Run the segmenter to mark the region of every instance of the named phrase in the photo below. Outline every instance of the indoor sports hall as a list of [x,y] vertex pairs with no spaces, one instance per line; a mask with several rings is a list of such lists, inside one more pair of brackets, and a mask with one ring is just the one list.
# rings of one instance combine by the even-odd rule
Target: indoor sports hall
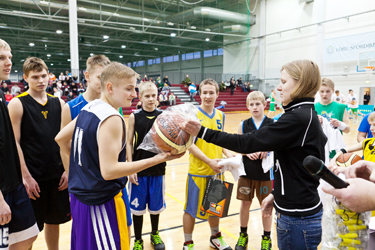
[[[342,133],[346,147],[357,144],[358,129],[364,116],[374,111],[375,99],[375,1],[371,0],[188,0],[0,0],[0,37],[10,45],[12,56],[12,67],[9,80],[5,81],[5,88],[21,87],[18,94],[8,94],[9,100],[28,90],[23,77],[23,64],[28,57],[37,57],[43,59],[48,67],[50,80],[47,92],[67,102],[85,92],[86,86],[85,76],[87,59],[96,55],[104,55],[114,62],[119,62],[131,68],[140,75],[136,87],[145,80],[157,84],[159,108],[164,110],[173,105],[191,103],[197,107],[202,103],[198,86],[204,79],[211,78],[219,84],[219,91],[214,106],[225,114],[224,132],[236,133],[241,122],[251,117],[246,102],[247,95],[254,91],[263,92],[266,101],[264,114],[271,118],[281,115],[284,111],[280,98],[281,67],[289,62],[306,59],[314,62],[318,65],[321,77],[331,79],[334,83],[333,101],[337,98],[346,105],[353,105],[349,99],[356,96],[356,113],[347,108],[349,133]],[[165,244],[165,249],[181,249],[184,244],[183,220],[186,186],[189,167],[189,152],[182,157],[167,163],[165,177],[165,192],[166,210],[160,214],[159,233]],[[229,172],[224,173],[226,181],[234,184],[227,216],[220,219],[220,231],[227,244],[234,250],[240,233],[240,200],[236,199],[237,183]],[[263,233],[261,206],[255,197],[249,211],[247,250],[262,250],[261,237]],[[193,233],[194,249],[202,250],[212,249],[209,244],[211,233],[207,221],[196,219]],[[59,250],[70,249],[72,221],[60,225]],[[144,216],[142,236],[145,250],[155,249],[150,242],[151,224],[148,212]],[[129,107],[121,107],[127,125],[130,115],[140,107],[141,103],[138,94]],[[271,234],[272,249],[278,249],[276,219],[274,210]],[[42,231],[33,245],[34,250],[48,249]],[[134,229],[131,225],[130,249],[134,248]],[[197,86],[196,92],[191,92],[191,82]],[[322,99],[318,92],[315,97],[315,104]],[[172,93],[175,97],[175,103],[169,101]],[[70,78],[70,82],[64,86],[64,81]],[[67,87],[73,81],[75,87]],[[362,151],[357,151],[358,155],[363,156]],[[270,109],[274,104],[275,112]]]

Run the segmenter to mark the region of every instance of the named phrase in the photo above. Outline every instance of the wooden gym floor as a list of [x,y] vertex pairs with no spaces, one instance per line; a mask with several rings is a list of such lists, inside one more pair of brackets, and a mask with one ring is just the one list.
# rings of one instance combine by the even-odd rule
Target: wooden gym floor
[[[185,186],[188,169],[188,154],[185,154],[182,158],[168,162],[166,174],[166,201],[167,207],[165,211],[161,213],[159,228],[160,234],[168,250],[182,249],[184,238],[182,224],[182,219],[185,196]],[[237,186],[235,182],[228,217],[220,219],[220,229],[226,242],[234,249],[239,235],[239,211],[240,203],[236,198]],[[249,240],[248,249],[253,250],[259,250],[261,247],[261,236],[263,233],[260,206],[256,198],[254,198],[250,211],[250,218],[248,226]],[[193,238],[195,245],[195,249],[200,250],[212,249],[209,246],[210,229],[207,222],[197,220],[193,234]],[[250,117],[248,112],[246,113],[226,114],[225,132],[235,133],[241,121]],[[60,250],[66,250],[70,249],[70,241],[71,221],[60,226]],[[144,249],[149,250],[153,249],[150,243],[150,238],[149,234],[151,230],[149,215],[147,212],[144,218],[143,233]],[[351,121],[351,132],[344,135],[345,142],[348,147],[356,143],[357,130],[360,120],[356,122]],[[44,238],[44,234],[42,231],[39,235],[33,246],[33,250],[43,250],[47,249]],[[272,235],[273,249],[277,250],[276,228],[274,223],[272,230]],[[234,183],[233,178],[230,173],[225,173],[225,176],[228,181]],[[133,246],[134,238],[131,238],[131,250]]]

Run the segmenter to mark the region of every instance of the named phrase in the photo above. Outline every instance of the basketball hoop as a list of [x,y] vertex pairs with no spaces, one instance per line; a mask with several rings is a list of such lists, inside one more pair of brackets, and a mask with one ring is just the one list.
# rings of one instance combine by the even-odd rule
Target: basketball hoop
[[371,73],[375,72],[375,66],[365,66],[365,69],[367,74],[371,74]]

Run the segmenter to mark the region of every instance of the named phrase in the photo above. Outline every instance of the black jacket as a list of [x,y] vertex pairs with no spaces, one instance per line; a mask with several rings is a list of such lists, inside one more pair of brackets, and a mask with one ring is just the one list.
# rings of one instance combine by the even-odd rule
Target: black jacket
[[307,216],[317,213],[323,207],[319,197],[317,189],[319,182],[317,178],[309,174],[304,168],[302,164],[306,156],[312,155],[324,161],[324,149],[327,139],[322,130],[321,126],[314,108],[314,98],[304,98],[293,101],[284,107],[285,112],[276,123],[271,124],[251,133],[240,135],[232,134],[211,130],[204,127],[199,132],[198,136],[206,141],[240,153],[251,153],[261,151],[275,151],[274,186],[274,205],[276,210],[282,214],[293,216]]

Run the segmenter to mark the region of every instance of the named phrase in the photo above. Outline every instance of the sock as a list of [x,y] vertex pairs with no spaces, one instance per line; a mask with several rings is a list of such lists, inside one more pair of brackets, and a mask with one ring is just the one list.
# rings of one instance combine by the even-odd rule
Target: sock
[[213,236],[217,234],[219,231],[219,227],[210,227],[211,231],[211,235],[213,235]]
[[155,215],[151,214],[150,213],[151,224],[152,230],[152,234],[156,234],[157,230],[158,232],[159,219],[160,215],[158,214]]
[[240,232],[246,234],[247,236],[247,227],[240,227]]
[[192,241],[192,234],[188,234],[184,233],[184,236],[185,242]]
[[133,224],[134,228],[135,240],[139,240],[142,239],[142,235],[143,219],[143,215],[139,216],[133,214]]
[[271,231],[264,231],[264,234],[262,235],[269,237],[270,239]]

